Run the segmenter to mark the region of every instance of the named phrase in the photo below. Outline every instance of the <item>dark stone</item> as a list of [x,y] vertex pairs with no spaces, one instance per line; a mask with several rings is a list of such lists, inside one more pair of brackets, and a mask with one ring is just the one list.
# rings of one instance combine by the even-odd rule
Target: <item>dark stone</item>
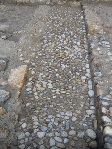
[[108,143],[105,143],[105,144],[104,148],[107,149],[112,149],[112,144]]
[[106,138],[105,136],[104,142],[108,143],[112,143],[112,137],[111,139],[108,135]]

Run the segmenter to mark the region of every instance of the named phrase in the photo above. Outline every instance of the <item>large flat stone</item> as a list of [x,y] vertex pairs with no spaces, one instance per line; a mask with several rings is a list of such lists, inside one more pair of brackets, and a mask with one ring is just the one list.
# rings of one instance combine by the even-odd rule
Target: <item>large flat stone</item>
[[9,75],[9,77],[8,82],[12,89],[17,90],[15,97],[16,98],[18,98],[21,92],[21,90],[23,86],[25,81],[25,77],[27,76],[28,68],[28,66],[27,65],[23,65],[21,66],[20,66],[14,69],[12,69]]

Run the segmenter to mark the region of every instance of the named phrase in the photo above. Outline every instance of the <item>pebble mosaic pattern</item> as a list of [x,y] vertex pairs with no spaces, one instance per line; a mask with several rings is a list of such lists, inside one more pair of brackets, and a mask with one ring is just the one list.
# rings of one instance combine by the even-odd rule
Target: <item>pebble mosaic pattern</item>
[[91,131],[88,142],[90,141],[92,137],[96,138],[96,134],[90,130],[94,128],[92,126],[92,122],[95,118],[94,95],[92,88],[92,84],[90,70],[88,52],[88,48],[86,38],[85,21],[84,23],[83,13],[80,8],[74,8],[57,6],[53,6],[52,10],[49,14],[47,21],[47,25],[42,37],[40,40],[41,44],[39,50],[38,48],[34,50],[35,56],[31,61],[31,65],[29,69],[31,76],[28,81],[26,89],[28,95],[24,101],[25,105],[26,116],[19,121],[21,128],[21,133],[18,134],[18,143],[20,149],[26,148],[27,149],[36,148],[45,149],[50,148],[55,149],[62,148],[73,149],[71,148],[83,149],[87,149],[87,140],[84,139],[87,133]]

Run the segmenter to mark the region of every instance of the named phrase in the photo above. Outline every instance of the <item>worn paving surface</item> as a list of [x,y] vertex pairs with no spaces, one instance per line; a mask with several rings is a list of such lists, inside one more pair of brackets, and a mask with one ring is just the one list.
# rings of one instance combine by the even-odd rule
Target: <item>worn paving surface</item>
[[[14,136],[17,136],[14,141],[11,142],[10,139],[7,142],[8,146],[15,148],[27,149],[34,148],[46,149],[53,148],[51,149],[60,148],[70,148],[68,149],[77,148],[82,148],[87,149],[88,145],[96,149],[96,142],[92,140],[96,140],[96,135],[93,131],[93,120],[95,119],[94,94],[92,87],[91,75],[89,62],[88,47],[86,37],[85,23],[84,21],[83,12],[80,7],[76,8],[67,7],[63,6],[55,6],[51,7],[47,6],[41,6],[44,12],[45,7],[49,7],[47,16],[43,16],[39,18],[43,22],[44,26],[40,31],[37,26],[33,26],[33,33],[32,30],[32,26],[28,26],[28,29],[25,34],[26,36],[20,39],[18,45],[15,46],[19,48],[18,54],[20,54],[19,60],[23,63],[29,63],[29,73],[27,79],[26,90],[24,86],[23,92],[20,98],[22,102],[22,106],[15,129]],[[36,23],[35,16],[29,24],[33,24]],[[6,145],[6,142],[2,142],[2,143]],[[0,147],[5,149],[5,146]],[[10,146],[8,142],[12,143]],[[36,33],[39,31],[39,35]],[[26,51],[26,47],[28,48]]]
[[[89,63],[86,36],[85,26],[83,18],[83,14],[80,8],[73,9],[68,7],[64,7],[54,6],[50,12],[47,19],[47,25],[40,40],[40,48],[35,48],[35,57],[31,61],[29,70],[31,75],[27,84],[27,88],[28,96],[24,100],[24,104],[26,105],[24,109],[25,115],[19,122],[23,126],[25,125],[22,130],[18,137],[19,148],[26,147],[30,146],[35,148],[39,147],[40,148],[75,148],[87,148],[87,144],[83,138],[87,129],[92,127],[92,121],[95,117],[94,112],[94,104],[89,96],[93,96],[92,84],[91,79]],[[23,136],[28,132],[28,136]],[[89,112],[88,110],[91,108]],[[29,139],[30,141],[26,140]]]

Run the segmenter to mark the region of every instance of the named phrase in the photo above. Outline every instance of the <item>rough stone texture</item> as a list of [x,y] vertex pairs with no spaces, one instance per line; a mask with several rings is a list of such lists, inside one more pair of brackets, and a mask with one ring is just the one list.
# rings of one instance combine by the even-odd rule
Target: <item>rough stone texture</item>
[[112,136],[112,128],[110,126],[106,126],[104,129],[104,136],[109,135],[107,136]]
[[10,97],[10,93],[4,90],[0,90],[0,102],[4,102]]
[[92,139],[96,139],[96,133],[91,129],[87,129],[86,133],[87,133],[88,136]]
[[109,108],[110,116],[112,116],[112,107]]
[[57,145],[56,146],[61,148],[65,148],[65,145],[61,143],[57,143]]
[[4,80],[2,77],[0,80],[0,85],[3,86],[8,84],[7,80]]
[[28,70],[28,66],[27,65],[24,65],[20,66],[18,68],[12,69],[9,75],[9,77],[8,82],[12,89],[17,90],[15,97],[18,98],[21,92],[21,90],[24,84],[25,80],[25,78],[27,75]]
[[[85,24],[83,14],[80,7],[74,8],[62,6],[51,6],[53,7],[45,6],[40,6],[36,10],[36,12],[32,18],[31,22],[28,22],[28,28],[26,32],[23,31],[23,35],[27,37],[23,38],[22,36],[17,49],[18,49],[19,62],[23,63],[28,61],[29,65],[28,84],[26,90],[19,99],[15,99],[15,103],[17,100],[22,101],[22,107],[21,112],[19,115],[17,124],[16,128],[16,132],[21,132],[18,137],[17,143],[17,147],[30,149],[33,148],[50,148],[50,143],[50,139],[55,139],[55,137],[60,137],[56,140],[52,140],[55,142],[55,146],[51,146],[52,149],[65,148],[86,148],[87,144],[84,139],[84,135],[89,124],[89,128],[92,128],[92,120],[96,117],[93,115],[87,115],[85,110],[89,109],[92,110],[93,108],[90,103],[92,99],[88,94],[88,90],[93,89],[91,84],[88,85],[88,81],[91,81],[91,76],[89,66],[85,64],[89,64],[88,52],[86,36]],[[46,11],[50,7],[50,12],[46,16]],[[42,28],[42,22],[45,27],[46,28]],[[31,55],[31,59],[29,61],[29,55]],[[10,105],[10,108],[13,104],[13,101]]]
[[91,11],[88,7],[84,7],[85,11],[86,23],[87,21],[88,29],[88,34],[97,34],[95,33],[103,34],[103,29],[101,20],[99,19],[96,13],[93,12],[95,11]]
[[4,71],[6,67],[6,61],[4,60],[0,60],[0,71]]
[[6,113],[6,110],[2,107],[0,107],[0,115],[2,115]]
[[105,144],[104,148],[107,149],[112,149],[112,144],[108,143],[105,143]]
[[92,141],[89,143],[89,147],[93,148],[97,148],[97,142],[96,141]]
[[4,129],[0,129],[0,140],[8,139],[7,138],[9,134],[9,131],[8,130],[3,128]]
[[43,138],[45,136],[45,132],[37,132],[37,136],[40,138]]

